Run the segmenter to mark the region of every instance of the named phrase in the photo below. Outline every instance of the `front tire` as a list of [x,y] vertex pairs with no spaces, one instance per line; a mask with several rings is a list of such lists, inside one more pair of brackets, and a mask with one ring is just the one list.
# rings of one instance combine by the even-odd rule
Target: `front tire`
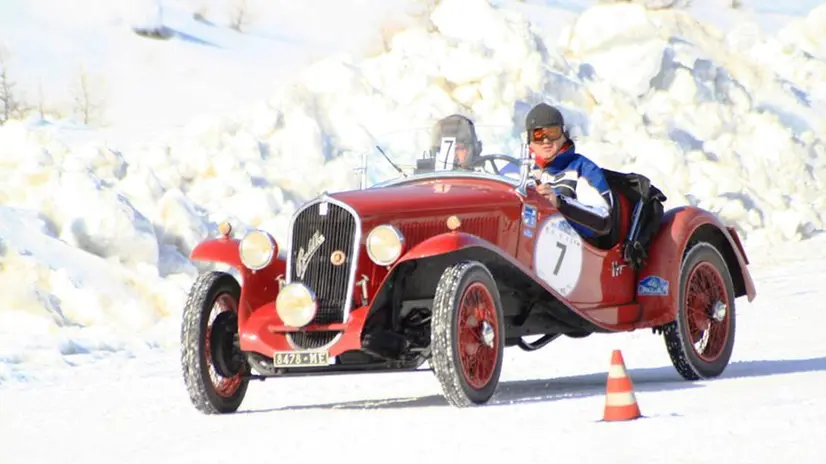
[[196,409],[206,414],[234,413],[240,406],[245,396],[249,381],[248,376],[250,369],[239,349],[237,340],[238,329],[237,314],[240,297],[240,286],[233,276],[220,272],[208,272],[199,276],[193,285],[183,313],[181,336],[181,358],[183,377],[191,400]]
[[442,274],[435,293],[431,326],[432,353],[431,364],[448,403],[459,408],[485,403],[493,396],[498,385],[501,371],[505,338],[502,307],[497,286],[491,274],[482,263],[470,261],[462,261],[447,268]]
[[736,320],[733,282],[725,261],[718,250],[712,245],[706,242],[698,242],[685,255],[681,269],[679,292],[679,304],[676,321],[665,326],[663,333],[667,349],[675,369],[685,380],[697,380],[719,376],[726,368],[730,360],[733,350]]

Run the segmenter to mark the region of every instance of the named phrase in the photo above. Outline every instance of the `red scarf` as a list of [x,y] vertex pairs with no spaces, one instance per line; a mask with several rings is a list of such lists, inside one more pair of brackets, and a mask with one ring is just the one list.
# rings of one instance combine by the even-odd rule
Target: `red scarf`
[[[548,159],[542,157],[535,153],[532,153],[534,157],[534,162],[540,169],[544,169],[554,158]],[[573,143],[569,140],[562,145],[555,156],[566,151],[573,146]]]

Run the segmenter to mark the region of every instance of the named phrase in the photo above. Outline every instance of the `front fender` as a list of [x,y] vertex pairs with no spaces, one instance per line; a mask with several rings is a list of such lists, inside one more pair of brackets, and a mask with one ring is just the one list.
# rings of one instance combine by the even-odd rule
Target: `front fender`
[[241,277],[241,297],[239,303],[239,325],[243,325],[254,310],[274,301],[277,296],[279,289],[278,278],[286,273],[286,261],[280,254],[276,255],[268,266],[258,271],[253,272],[241,263],[239,248],[240,239],[222,237],[203,241],[195,246],[190,254],[191,260],[224,263],[238,270]]
[[462,232],[449,232],[434,236],[423,241],[408,251],[397,261],[397,265],[403,262],[431,257],[443,254],[458,251],[473,246],[481,246],[492,250],[493,246],[486,241],[476,236]]
[[224,263],[240,271],[246,270],[240,259],[239,248],[240,239],[222,237],[218,238],[205,240],[194,247],[190,254],[190,259],[197,261],[214,262]]
[[680,294],[679,288],[682,259],[690,241],[696,237],[713,242],[719,249],[728,265],[738,296],[746,295],[749,301],[754,300],[756,293],[754,283],[747,266],[748,261],[734,230],[727,227],[711,212],[692,206],[671,209],[664,215],[660,229],[650,247],[648,263],[639,271],[639,281],[653,275],[668,281],[668,292],[664,295],[638,295],[637,297],[642,309],[646,326],[659,325],[672,321],[676,318]]

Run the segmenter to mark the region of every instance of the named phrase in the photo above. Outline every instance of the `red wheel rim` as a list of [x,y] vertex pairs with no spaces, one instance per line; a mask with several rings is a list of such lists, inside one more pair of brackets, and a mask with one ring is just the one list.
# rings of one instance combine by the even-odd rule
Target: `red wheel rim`
[[212,361],[211,352],[212,324],[216,317],[222,312],[231,311],[237,312],[237,301],[230,295],[225,293],[218,296],[215,300],[209,316],[209,320],[205,335],[205,342],[204,351],[209,374],[213,387],[218,395],[225,398],[229,398],[237,392],[241,384],[242,379],[240,372],[232,377],[222,377],[216,370]]
[[483,283],[475,282],[466,288],[460,300],[460,307],[457,326],[458,338],[458,347],[460,362],[464,376],[469,385],[475,389],[482,389],[488,384],[493,376],[498,359],[498,352],[496,348],[500,337],[494,299],[487,287]]
[[703,262],[696,265],[691,271],[688,277],[684,303],[686,312],[688,335],[696,353],[701,360],[708,362],[712,362],[719,358],[723,351],[729,334],[730,322],[728,303],[729,299],[724,281],[720,272],[715,266],[708,262]]

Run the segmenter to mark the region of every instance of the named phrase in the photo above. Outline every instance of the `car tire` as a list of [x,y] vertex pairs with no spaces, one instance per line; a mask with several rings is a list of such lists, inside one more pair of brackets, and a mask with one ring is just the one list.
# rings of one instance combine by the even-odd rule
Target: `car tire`
[[[717,377],[725,370],[731,358],[735,339],[736,315],[733,283],[727,264],[718,250],[712,245],[706,242],[697,242],[685,253],[680,275],[678,308],[676,320],[666,325],[663,331],[664,340],[673,365],[679,374],[686,380],[697,380]],[[694,345],[705,340],[707,344],[700,350]]]
[[465,407],[486,403],[496,391],[501,371],[505,340],[502,304],[497,286],[491,274],[482,263],[471,261],[462,261],[445,269],[438,283],[434,297],[431,330],[432,357],[430,361],[448,403],[457,407]]
[[221,272],[208,272],[199,276],[193,284],[183,312],[181,335],[181,362],[184,381],[191,400],[196,409],[206,414],[217,414],[235,412],[243,401],[248,387],[250,369],[238,346],[238,334],[237,313],[240,296],[240,287],[234,276]]

